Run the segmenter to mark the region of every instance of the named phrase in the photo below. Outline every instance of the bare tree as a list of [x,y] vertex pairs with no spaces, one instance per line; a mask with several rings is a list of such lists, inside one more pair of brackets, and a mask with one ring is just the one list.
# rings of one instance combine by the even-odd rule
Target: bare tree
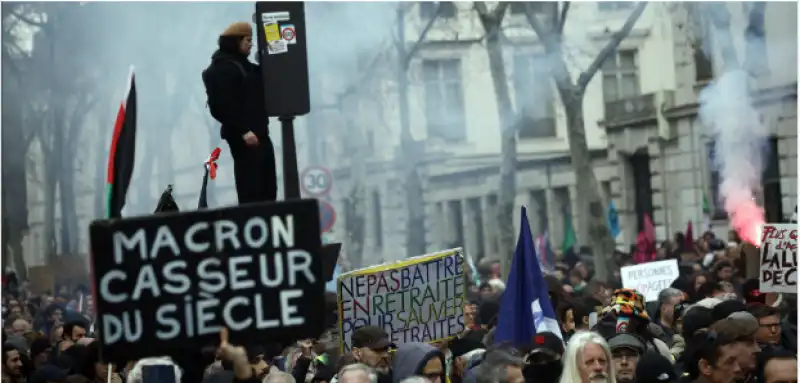
[[[81,138],[85,118],[97,100],[95,91],[99,71],[90,63],[96,52],[91,45],[76,52],[76,48],[87,41],[91,41],[96,30],[89,31],[84,27],[88,21],[98,19],[95,4],[39,3],[27,8],[25,14],[14,14],[17,18],[35,30],[33,47],[29,68],[36,78],[27,85],[33,93],[29,100],[33,109],[41,118],[32,128],[37,132],[36,137],[42,152],[43,162],[45,205],[45,246],[50,257],[58,253],[76,253],[79,227],[75,193],[76,149]],[[56,241],[55,220],[56,194],[58,196],[61,220],[60,241]],[[60,243],[60,249],[56,249],[56,243]]]
[[402,159],[397,160],[403,167],[407,213],[406,228],[406,251],[409,256],[424,254],[426,249],[425,226],[424,195],[421,178],[419,172],[419,160],[422,153],[418,153],[419,142],[414,139],[411,133],[410,126],[408,91],[409,87],[408,71],[411,60],[423,43],[442,10],[442,4],[440,3],[434,15],[429,19],[417,40],[411,48],[407,51],[405,31],[407,3],[400,3],[397,12],[397,38],[395,44],[399,63],[397,72],[400,124],[400,135]]
[[344,202],[345,228],[348,260],[352,266],[357,268],[363,266],[363,256],[366,239],[366,220],[367,214],[366,201],[367,155],[363,127],[352,117],[359,113],[357,100],[359,96],[356,92],[355,87],[352,87],[339,98],[340,114],[344,120],[343,148],[350,158],[350,187]]
[[473,6],[485,31],[486,47],[499,115],[501,135],[501,149],[500,180],[497,211],[499,255],[503,270],[508,270],[510,258],[514,248],[514,234],[513,215],[516,192],[516,170],[517,150],[516,133],[513,122],[515,113],[511,100],[507,74],[502,54],[501,39],[502,33],[501,26],[509,4],[508,2],[501,2],[490,12],[484,2],[475,2]]
[[29,179],[27,160],[30,144],[34,137],[35,129],[26,129],[26,125],[32,122],[33,115],[25,101],[28,97],[26,78],[32,75],[26,70],[30,62],[30,55],[18,45],[20,40],[16,28],[24,23],[14,15],[26,12],[24,4],[18,3],[2,5],[2,74],[3,78],[2,89],[3,102],[2,107],[2,158],[3,162],[2,173],[2,182],[7,186],[2,189],[2,250],[4,251],[3,268],[13,265],[21,279],[26,279],[27,269],[23,253],[22,240],[28,229],[27,188]]
[[639,19],[648,3],[640,0],[636,5],[620,29],[613,33],[586,70],[574,79],[568,70],[562,44],[564,27],[569,13],[570,2],[560,3],[560,12],[542,15],[547,21],[543,22],[528,3],[525,10],[526,19],[544,46],[546,53],[550,59],[550,71],[556,86],[567,117],[567,132],[571,162],[575,176],[580,221],[578,225],[579,239],[591,247],[595,258],[596,279],[609,280],[615,243],[611,235],[604,213],[604,203],[600,195],[598,182],[592,168],[590,153],[587,145],[583,112],[583,99],[587,85],[605,61],[615,53],[623,39],[628,36],[634,25]]

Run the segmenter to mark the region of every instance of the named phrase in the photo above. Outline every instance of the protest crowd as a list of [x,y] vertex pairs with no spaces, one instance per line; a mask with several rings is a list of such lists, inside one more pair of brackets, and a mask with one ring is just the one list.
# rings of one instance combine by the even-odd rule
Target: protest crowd
[[[709,232],[694,240],[679,232],[672,241],[664,241],[651,261],[678,259],[680,275],[651,302],[635,289],[625,289],[618,271],[609,283],[593,279],[593,266],[571,249],[555,252],[555,268],[542,275],[552,309],[557,325],[551,329],[530,323],[532,338],[525,340],[500,336],[510,318],[527,307],[504,307],[504,296],[512,292],[500,272],[499,262],[484,259],[471,271],[477,278],[465,278],[466,290],[460,319],[464,329],[447,339],[425,343],[387,333],[384,327],[369,325],[351,329],[345,352],[341,346],[338,306],[344,305],[333,292],[326,292],[324,324],[327,330],[317,339],[303,339],[288,345],[273,343],[233,346],[225,342],[198,350],[187,350],[184,359],[167,357],[100,363],[92,297],[85,287],[31,296],[10,272],[4,279],[3,314],[3,383],[100,382],[141,382],[143,365],[177,366],[169,376],[178,381],[219,382],[260,381],[265,383],[398,382],[565,382],[797,382],[797,315],[795,294],[781,294],[767,302],[768,294],[759,292],[757,280],[744,278],[741,254],[735,234],[727,244]],[[617,253],[619,263],[634,265],[634,254]]]
[[[512,254],[465,254],[459,248],[350,271],[340,259],[338,277],[323,277],[317,202],[310,199],[132,219],[119,219],[92,225],[93,280],[71,287],[55,286],[36,296],[12,271],[3,276],[2,383],[440,383],[634,383],[679,382],[724,383],[742,382],[797,383],[797,315],[795,278],[788,293],[763,293],[759,279],[746,276],[744,245],[732,231],[728,238],[716,238],[710,230],[696,237],[688,230],[662,242],[643,234],[629,252],[617,251],[612,258],[617,267],[609,281],[595,277],[593,249],[573,245],[554,250],[533,239],[524,208],[516,252]],[[272,183],[243,185],[239,203],[275,199]],[[225,31],[219,43],[232,36],[233,49],[251,50],[250,25]],[[261,132],[243,131],[248,146],[269,139]],[[236,168],[237,189],[245,176],[260,169]],[[796,249],[794,259],[781,276],[796,272]],[[499,259],[512,259],[505,275]],[[780,268],[789,261],[785,257],[775,267]],[[336,284],[325,292],[324,282]]]

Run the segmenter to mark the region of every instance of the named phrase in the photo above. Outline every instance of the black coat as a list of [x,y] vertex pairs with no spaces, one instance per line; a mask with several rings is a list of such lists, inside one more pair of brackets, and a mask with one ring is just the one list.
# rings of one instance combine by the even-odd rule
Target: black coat
[[238,139],[250,130],[263,140],[268,136],[268,121],[265,103],[264,88],[260,66],[250,62],[244,54],[226,52],[218,49],[212,56],[212,62],[206,71],[208,92],[212,93],[209,100],[209,108],[213,103],[214,116],[221,124],[221,137],[227,140]]

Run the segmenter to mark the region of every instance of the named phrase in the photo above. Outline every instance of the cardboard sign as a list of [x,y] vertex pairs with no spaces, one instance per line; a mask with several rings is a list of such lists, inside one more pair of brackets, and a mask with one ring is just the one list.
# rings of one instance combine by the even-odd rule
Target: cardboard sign
[[761,238],[760,259],[759,288],[761,292],[784,293],[797,293],[797,224],[765,224],[762,230]]
[[679,276],[679,269],[677,260],[673,259],[664,261],[650,262],[621,268],[621,276],[623,287],[628,288],[635,289],[644,295],[646,302],[656,301],[661,290],[669,287]]
[[290,342],[301,338],[316,337],[324,330],[324,297],[318,208],[316,200],[299,200],[291,202],[256,204],[226,208],[116,220],[95,221],[90,228],[94,287],[97,310],[97,325],[100,336],[101,357],[105,361],[136,359],[149,356],[176,355],[217,343],[221,327],[228,327],[231,343],[242,345],[272,342]]
[[369,325],[381,327],[386,331],[393,343],[398,344],[410,342],[429,342],[451,338],[464,330],[463,306],[466,302],[465,261],[460,248],[408,259],[401,262],[353,271],[340,276],[338,284],[340,337],[343,352],[349,352],[352,346],[351,341],[354,330]]

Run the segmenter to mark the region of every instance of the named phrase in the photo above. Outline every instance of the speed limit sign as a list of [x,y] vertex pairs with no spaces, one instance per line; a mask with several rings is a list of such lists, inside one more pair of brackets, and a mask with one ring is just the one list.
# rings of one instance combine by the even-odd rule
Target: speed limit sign
[[326,168],[318,166],[314,166],[304,169],[301,175],[301,185],[304,192],[309,195],[317,197],[326,195],[331,189],[333,181],[332,173]]

